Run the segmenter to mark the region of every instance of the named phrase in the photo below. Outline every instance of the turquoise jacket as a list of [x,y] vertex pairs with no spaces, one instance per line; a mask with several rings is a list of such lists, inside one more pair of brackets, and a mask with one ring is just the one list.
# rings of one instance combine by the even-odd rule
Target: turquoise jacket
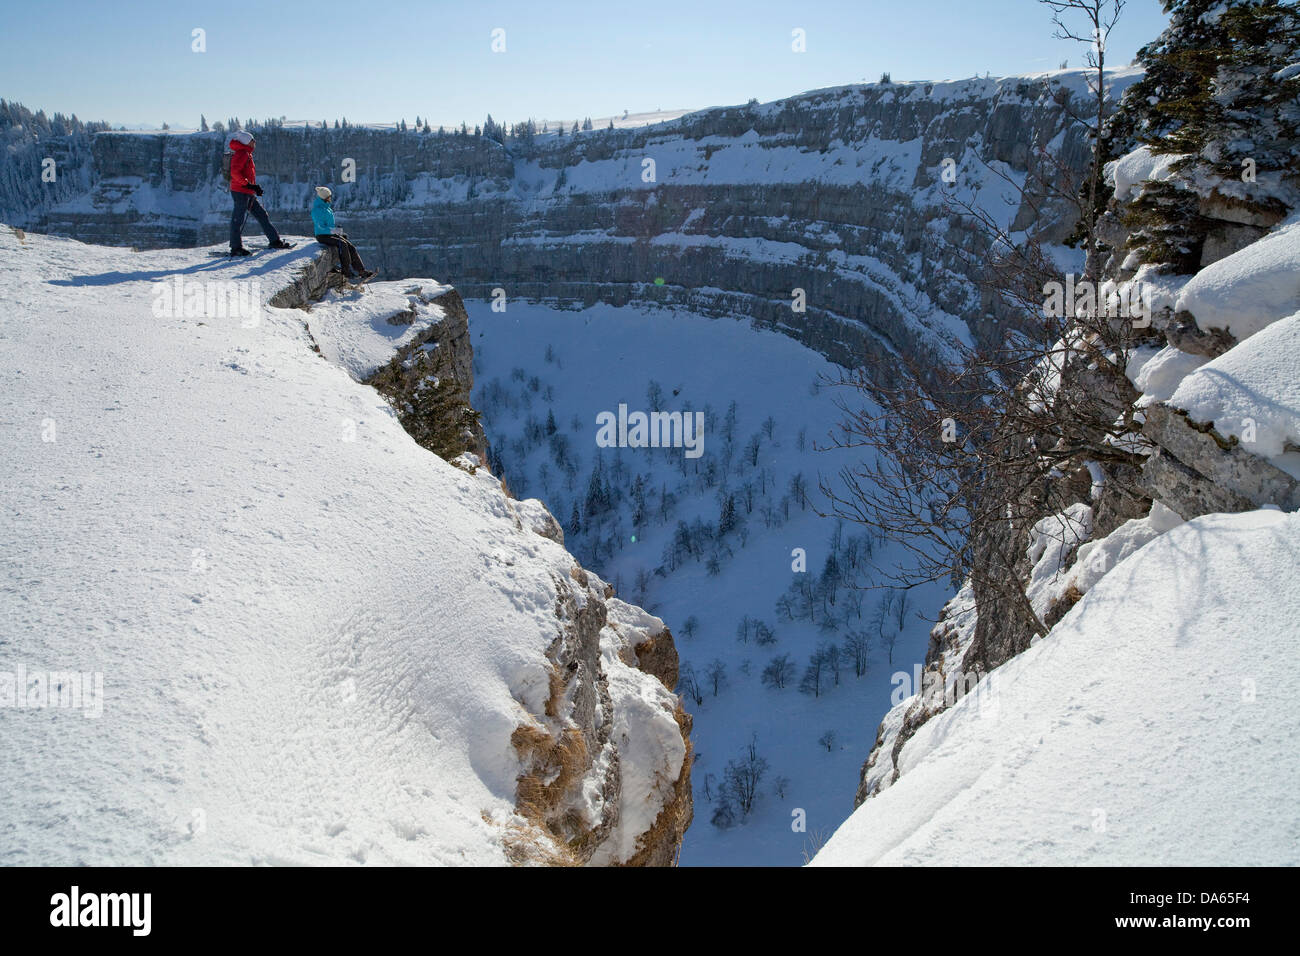
[[333,233],[335,226],[334,214],[330,203],[318,196],[314,201],[311,212],[315,235],[329,235]]

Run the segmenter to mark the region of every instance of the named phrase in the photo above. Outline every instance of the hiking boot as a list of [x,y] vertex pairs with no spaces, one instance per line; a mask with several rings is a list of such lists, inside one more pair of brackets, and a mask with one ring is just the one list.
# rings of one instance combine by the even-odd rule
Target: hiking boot
[[231,257],[242,256],[248,256],[252,254],[251,250],[242,247],[235,249],[231,249],[229,254]]
[[361,272],[358,280],[362,282],[367,282],[377,276],[377,271],[368,269]]
[[294,244],[281,239],[275,243],[269,243],[267,249],[290,249],[294,247]]

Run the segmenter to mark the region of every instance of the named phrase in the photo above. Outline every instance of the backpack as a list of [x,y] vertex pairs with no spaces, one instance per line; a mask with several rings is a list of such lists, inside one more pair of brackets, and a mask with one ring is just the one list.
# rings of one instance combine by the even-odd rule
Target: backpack
[[224,180],[228,183],[231,181],[231,163],[233,155],[231,151],[227,149],[223,155],[221,165],[221,173]]

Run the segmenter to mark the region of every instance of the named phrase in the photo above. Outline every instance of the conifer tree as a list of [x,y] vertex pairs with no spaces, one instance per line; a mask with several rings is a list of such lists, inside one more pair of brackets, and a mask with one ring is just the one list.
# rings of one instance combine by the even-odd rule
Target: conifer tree
[[1130,234],[1129,245],[1144,262],[1167,263],[1184,272],[1196,271],[1209,223],[1198,214],[1199,200],[1212,192],[1249,212],[1279,218],[1294,205],[1295,190],[1300,187],[1300,71],[1286,69],[1300,60],[1300,12],[1294,4],[1268,0],[1164,0],[1170,26],[1137,54],[1146,75],[1129,89],[1112,123],[1109,141],[1111,159],[1143,144],[1156,153],[1185,155],[1172,166],[1173,178],[1150,185],[1123,211],[1122,222]]

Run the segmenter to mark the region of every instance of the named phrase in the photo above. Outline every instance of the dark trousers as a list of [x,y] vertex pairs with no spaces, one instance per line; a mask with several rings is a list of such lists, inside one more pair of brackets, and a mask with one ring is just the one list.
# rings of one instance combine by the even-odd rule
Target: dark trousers
[[268,214],[255,196],[250,194],[232,191],[233,207],[229,236],[230,248],[234,250],[242,247],[242,231],[247,217],[250,212],[263,230],[270,244],[274,245],[280,241],[280,236],[270,221]]
[[367,270],[356,248],[349,240],[337,235],[315,235],[316,241],[337,251],[341,269],[345,275],[351,276],[352,272],[362,273]]

